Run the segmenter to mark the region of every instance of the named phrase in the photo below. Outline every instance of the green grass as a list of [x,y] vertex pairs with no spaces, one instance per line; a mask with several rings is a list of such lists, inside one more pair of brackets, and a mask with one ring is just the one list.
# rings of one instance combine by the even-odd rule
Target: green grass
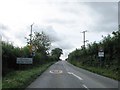
[[116,80],[120,80],[119,75],[118,77],[118,72],[116,72],[110,69],[106,69],[101,67],[96,67],[88,66],[84,65],[84,67],[81,63],[77,62],[69,62],[72,64],[78,67],[85,69],[94,73],[95,73],[108,77]]
[[49,66],[53,64],[54,63],[48,63],[48,64],[36,66],[30,69],[25,70],[21,71],[23,70],[19,71],[15,71],[8,74],[4,77],[3,76],[2,85],[3,90],[5,89],[5,90],[9,88],[9,89],[12,88],[25,88],[34,80],[44,72]]

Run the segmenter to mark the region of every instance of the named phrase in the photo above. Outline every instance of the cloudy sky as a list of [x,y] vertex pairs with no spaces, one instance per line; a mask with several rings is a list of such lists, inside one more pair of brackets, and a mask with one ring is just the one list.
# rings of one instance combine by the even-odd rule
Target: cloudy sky
[[26,41],[24,37],[28,37],[28,36],[30,32],[30,25],[34,22],[33,28],[33,32],[37,31],[39,32],[44,31],[50,38],[52,43],[51,49],[58,47],[62,49],[64,54],[60,58],[65,59],[69,53],[77,48],[81,48],[83,44],[83,36],[82,31],[87,30],[86,35],[86,39],[90,41],[87,43],[90,43],[95,41],[99,42],[102,38],[101,35],[105,36],[109,34],[111,34],[112,31],[116,31],[117,30],[118,22],[118,0],[101,0],[101,2],[96,2],[99,0],[0,0],[0,35],[2,36],[2,40],[6,41],[11,42],[16,46],[17,46],[21,47],[26,45]]

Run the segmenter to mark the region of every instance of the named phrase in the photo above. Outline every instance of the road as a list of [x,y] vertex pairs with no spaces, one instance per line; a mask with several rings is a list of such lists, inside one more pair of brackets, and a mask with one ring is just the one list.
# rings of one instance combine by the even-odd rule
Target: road
[[106,90],[107,87],[108,89],[109,90],[119,90],[114,88],[118,88],[118,82],[112,79],[105,77],[102,76],[97,74],[92,73],[88,71],[74,66],[66,61],[58,61],[58,62],[49,67],[46,71],[33,82],[28,86],[26,90],[30,88],[83,88],[85,90],[90,90],[94,88],[105,88],[105,90]]

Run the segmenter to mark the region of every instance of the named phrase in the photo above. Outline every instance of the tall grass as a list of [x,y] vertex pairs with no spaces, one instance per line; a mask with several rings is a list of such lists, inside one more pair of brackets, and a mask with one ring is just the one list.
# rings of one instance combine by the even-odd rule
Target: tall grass
[[84,65],[83,65],[79,62],[69,62],[72,64],[78,67],[85,69],[94,73],[95,73],[108,77],[113,79],[118,80],[120,81],[120,79],[118,75],[118,72],[113,71],[110,69],[108,69],[100,67],[95,67]]
[[3,76],[2,87],[3,90],[15,88],[17,89],[18,88],[22,88],[22,89],[27,87],[31,82],[44,72],[49,66],[53,64],[53,63],[54,62],[42,65],[37,66],[30,69],[24,70],[15,71],[8,74],[4,77]]

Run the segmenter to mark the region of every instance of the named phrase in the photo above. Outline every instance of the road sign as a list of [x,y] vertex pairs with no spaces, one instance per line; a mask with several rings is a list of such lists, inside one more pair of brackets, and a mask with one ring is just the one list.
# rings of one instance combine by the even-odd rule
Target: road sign
[[32,51],[32,45],[30,45],[29,48],[30,54]]
[[33,64],[33,59],[31,58],[17,58],[16,63],[19,64]]
[[35,51],[35,46],[32,46],[32,51]]
[[32,56],[35,56],[35,52],[32,52]]
[[104,52],[103,51],[99,51],[98,53],[98,57],[104,57]]

